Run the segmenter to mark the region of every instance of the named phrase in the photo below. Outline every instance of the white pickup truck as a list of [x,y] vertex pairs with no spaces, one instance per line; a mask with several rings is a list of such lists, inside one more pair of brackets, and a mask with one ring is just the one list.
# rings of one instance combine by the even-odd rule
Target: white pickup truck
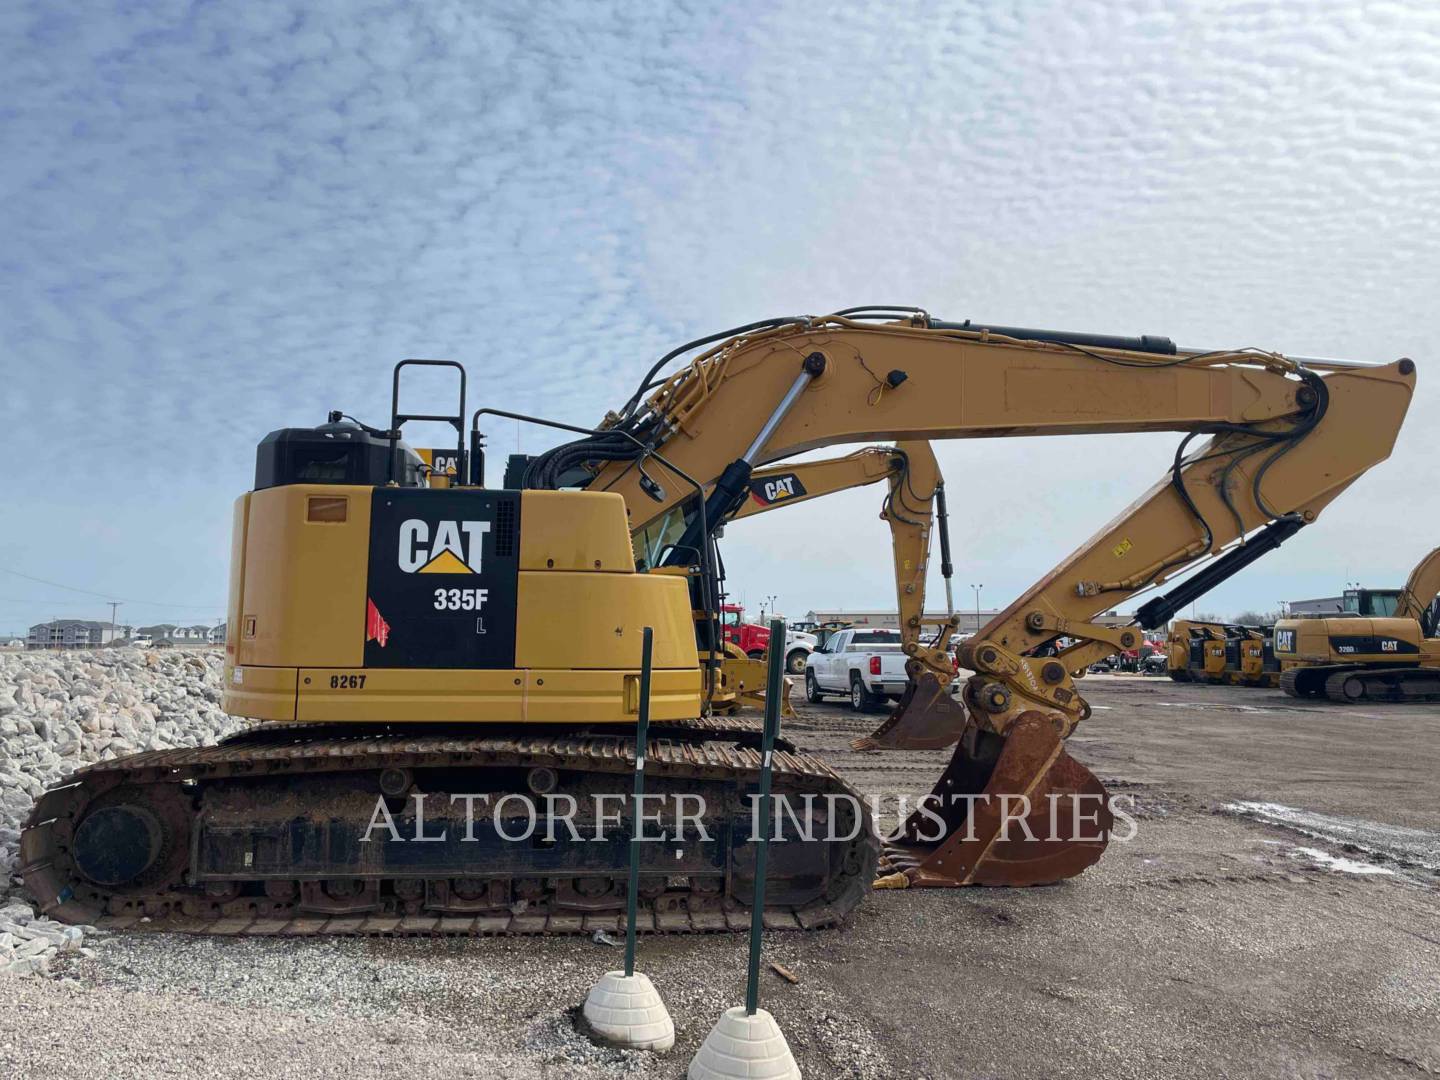
[[901,635],[897,629],[853,628],[836,632],[821,646],[810,653],[805,666],[806,697],[810,703],[820,703],[826,696],[847,695],[854,710],[862,711],[901,696],[908,684]]

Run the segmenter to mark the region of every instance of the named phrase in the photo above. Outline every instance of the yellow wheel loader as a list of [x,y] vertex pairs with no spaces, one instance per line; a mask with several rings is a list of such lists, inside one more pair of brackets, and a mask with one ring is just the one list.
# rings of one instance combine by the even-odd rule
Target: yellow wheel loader
[[[649,367],[631,397],[590,429],[487,407],[473,413],[465,447],[465,370],[451,361],[404,361],[395,369],[389,427],[369,428],[335,413],[324,426],[273,431],[258,447],[254,487],[235,502],[223,708],[257,725],[217,745],[143,753],[90,765],[40,795],[21,835],[20,873],[45,913],[67,922],[228,934],[579,932],[616,924],[624,911],[641,628],[655,628],[647,789],[658,798],[637,895],[644,928],[696,930],[748,927],[755,868],[748,799],[761,767],[755,723],[713,712],[720,671],[717,533],[744,503],[754,471],[815,448],[869,441],[1182,431],[1172,465],[1154,486],[960,645],[961,663],[973,673],[956,699],[950,653],[922,646],[912,624],[912,688],[862,748],[950,749],[950,762],[919,809],[882,845],[857,794],[824,762],[785,743],[773,757],[783,842],[771,846],[766,924],[810,928],[839,924],[872,886],[1041,885],[1075,876],[1102,856],[1111,822],[1104,786],[1066,751],[1066,739],[1090,713],[1074,674],[1123,649],[1311,522],[1354,480],[1389,455],[1414,390],[1412,361],[1373,365],[1257,351],[1177,347],[1173,342],[945,321],[918,309],[853,308],[828,316],[778,316],[686,343]],[[455,368],[460,387],[454,473],[429,468],[401,439],[405,423],[438,417],[401,411],[400,375],[419,362]],[[979,470],[963,479],[972,520],[1067,529],[1046,502],[1046,484],[1086,473],[1084,457],[1033,474]],[[489,415],[537,421],[567,440],[513,468],[506,488],[485,487],[482,424]],[[1159,586],[1126,627],[1102,625],[1095,617]]]

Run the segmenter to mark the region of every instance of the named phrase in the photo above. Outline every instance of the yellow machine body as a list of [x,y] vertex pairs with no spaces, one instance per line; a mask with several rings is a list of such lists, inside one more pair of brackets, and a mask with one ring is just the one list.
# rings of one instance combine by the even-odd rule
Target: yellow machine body
[[1288,619],[1276,622],[1276,651],[1283,671],[1298,666],[1344,664],[1422,664],[1440,661],[1440,650],[1422,636],[1419,624],[1414,618],[1378,617],[1374,618],[1332,618]]
[[[651,714],[656,720],[692,718],[701,712],[701,679],[686,580],[678,575],[635,573],[624,502],[619,495],[573,491],[503,492],[521,505],[512,569],[479,559],[478,574],[449,550],[409,573],[378,562],[385,557],[371,545],[385,542],[373,520],[375,507],[399,496],[412,500],[465,499],[466,491],[296,484],[247,493],[235,501],[223,709],[234,715],[269,721],[405,723],[463,722],[634,724],[638,711],[640,638],[644,625],[655,628]],[[371,612],[376,575],[384,575],[392,589],[413,591],[415,605],[430,605],[460,633],[474,633],[481,622],[488,639],[513,641],[513,660],[501,666],[458,665],[422,655],[410,666],[378,666],[366,659],[402,647],[402,627],[370,623],[387,615],[384,604]],[[504,604],[505,580],[513,575],[513,599]],[[485,543],[499,543],[494,531],[485,531]],[[478,609],[459,606],[480,597]]]

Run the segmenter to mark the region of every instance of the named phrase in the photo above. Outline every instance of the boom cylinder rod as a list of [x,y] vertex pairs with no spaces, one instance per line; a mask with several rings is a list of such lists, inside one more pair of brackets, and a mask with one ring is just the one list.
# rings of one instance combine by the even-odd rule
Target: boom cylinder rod
[[815,376],[810,360],[808,357],[801,372],[764,424],[750,445],[742,456],[742,460],[753,465],[755,458]]
[[955,613],[952,582],[953,572],[948,524],[948,512],[943,481],[938,481],[934,489],[935,513],[938,528],[941,557],[941,571],[946,594],[947,616],[953,617]]
[[755,458],[812,380],[825,370],[824,354],[813,353],[805,358],[801,371],[742,456],[727,464],[708,498],[700,497],[706,511],[689,524],[664,561],[664,565],[684,565],[689,553],[698,550],[702,544],[708,542],[708,530],[718,530],[738,507],[746,495]]

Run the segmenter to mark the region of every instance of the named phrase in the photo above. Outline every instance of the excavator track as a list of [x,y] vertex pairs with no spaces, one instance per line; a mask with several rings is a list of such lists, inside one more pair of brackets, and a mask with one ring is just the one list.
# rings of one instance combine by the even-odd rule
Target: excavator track
[[[22,832],[20,862],[25,885],[49,917],[112,929],[263,935],[590,933],[623,928],[635,756],[633,738],[590,728],[524,736],[465,728],[410,730],[336,724],[261,726],[207,747],[150,751],[89,766],[41,795]],[[719,718],[652,724],[645,762],[647,796],[656,800],[646,835],[683,828],[683,839],[643,844],[639,928],[646,931],[697,932],[748,929],[754,862],[748,794],[759,784],[759,726],[746,718]],[[870,889],[879,844],[862,800],[827,764],[782,742],[773,755],[773,791],[788,796],[800,819],[778,815],[785,842],[772,845],[767,876],[767,928],[815,929],[839,925]],[[572,829],[560,822],[523,840],[524,802],[547,798],[577,800]],[[488,804],[470,820],[456,816],[453,796],[461,793],[517,808],[491,819]],[[705,798],[705,813],[686,822],[666,814],[671,801],[681,793]],[[608,801],[606,817],[588,809],[597,795]]]
[[1293,667],[1281,673],[1279,686],[1286,695],[1295,698],[1315,698],[1324,696],[1325,674],[1314,667]]
[[1328,675],[1324,682],[1324,695],[1330,700],[1347,704],[1378,701],[1391,702],[1440,702],[1440,669],[1417,667],[1404,668],[1357,668],[1338,671]]
[[1353,665],[1319,665],[1292,667],[1281,675],[1280,686],[1288,696],[1306,699],[1325,699],[1344,704],[1368,702],[1440,702],[1440,668],[1413,666],[1369,667]]

